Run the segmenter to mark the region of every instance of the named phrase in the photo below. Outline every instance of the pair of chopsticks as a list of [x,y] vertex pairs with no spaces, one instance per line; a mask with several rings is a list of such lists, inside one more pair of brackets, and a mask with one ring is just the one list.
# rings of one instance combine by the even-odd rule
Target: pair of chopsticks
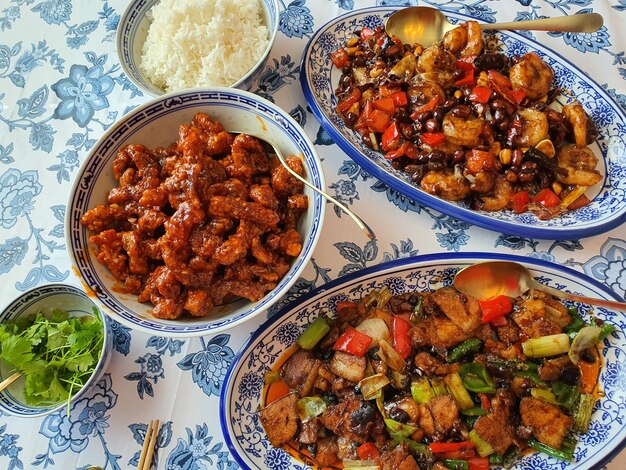
[[18,371],[14,373],[10,376],[1,382],[0,383],[0,392],[2,391],[10,385],[21,376],[23,375],[23,373]]
[[148,470],[151,468],[154,450],[156,443],[159,427],[159,420],[150,420],[144,440],[143,446],[138,463],[137,470]]

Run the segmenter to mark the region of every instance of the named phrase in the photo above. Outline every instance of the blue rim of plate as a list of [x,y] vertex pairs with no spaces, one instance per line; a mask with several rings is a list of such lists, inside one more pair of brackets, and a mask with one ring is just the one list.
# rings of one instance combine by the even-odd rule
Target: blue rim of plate
[[206,323],[199,321],[179,325],[148,316],[142,317],[131,311],[117,298],[115,290],[102,283],[95,267],[97,263],[94,256],[86,257],[80,253],[80,249],[89,249],[89,232],[79,221],[83,213],[92,207],[87,207],[92,189],[90,181],[106,169],[101,162],[109,153],[112,146],[118,146],[130,135],[157,120],[160,116],[189,108],[234,107],[245,109],[257,117],[266,112],[269,118],[266,125],[272,125],[284,131],[295,141],[304,158],[307,167],[320,169],[315,172],[309,172],[309,179],[316,187],[325,187],[323,168],[313,145],[305,131],[286,111],[264,98],[247,91],[235,88],[212,87],[207,88],[194,88],[178,92],[173,92],[155,97],[131,111],[107,130],[93,147],[81,165],[75,178],[68,198],[66,215],[64,223],[69,256],[74,274],[84,287],[94,293],[93,301],[113,318],[127,326],[147,333],[170,337],[194,337],[218,332],[239,324],[271,307],[289,290],[307,264],[320,237],[325,213],[325,199],[316,192],[312,194],[313,200],[309,205],[312,216],[310,232],[303,238],[302,252],[292,263],[288,272],[278,283],[276,287],[257,302],[249,302],[249,308],[233,315]]
[[[271,327],[276,320],[285,316],[321,293],[362,278],[381,272],[436,261],[445,263],[457,260],[472,262],[496,260],[517,262],[531,269],[535,268],[544,268],[576,278],[592,286],[596,289],[606,294],[606,299],[624,302],[623,298],[605,285],[583,273],[561,265],[543,260],[515,255],[494,253],[468,252],[462,253],[428,254],[399,259],[366,268],[333,280],[314,289],[284,307],[257,328],[254,332],[238,351],[228,369],[220,392],[219,413],[221,430],[230,453],[242,468],[250,468],[239,453],[239,451],[232,438],[226,412],[228,406],[227,395],[230,390],[236,365],[240,362],[250,346]],[[614,458],[626,445],[626,433],[620,442],[590,469],[600,469]]]
[[[497,220],[498,215],[494,213],[476,211],[431,195],[420,189],[391,168],[385,169],[356,147],[334,125],[318,104],[313,82],[308,76],[311,51],[317,40],[332,26],[353,18],[354,28],[362,22],[357,19],[369,14],[373,18],[382,19],[402,7],[372,7],[352,11],[332,19],[318,29],[316,33],[309,39],[303,53],[300,68],[300,81],[304,96],[317,120],[335,143],[353,160],[366,171],[389,187],[416,202],[463,221],[497,232],[541,239],[574,239],[587,237],[606,232],[626,222],[626,182],[622,188],[614,188],[607,183],[609,167],[606,149],[600,148],[605,164],[604,181],[598,195],[591,202],[599,201],[601,196],[604,203],[604,211],[599,208],[592,209],[603,214],[612,201],[621,196],[612,194],[610,188],[621,194],[622,207],[594,225],[578,228],[574,225],[575,221],[547,226],[530,226],[529,223],[537,223],[537,218],[529,213],[516,216],[517,220]],[[509,31],[498,33],[500,37],[518,41],[529,50],[539,52],[570,70],[610,106],[612,111],[621,121],[621,125],[626,129],[626,114],[610,95],[586,73],[560,54],[517,32]],[[477,19],[467,15],[440,9],[450,19],[463,21]],[[598,147],[607,146],[610,135],[606,135],[606,142],[598,143]],[[578,210],[586,210],[593,216],[590,206]],[[616,174],[613,181],[623,179]],[[626,148],[622,138],[621,150]],[[626,168],[622,168],[622,173],[626,173]]]

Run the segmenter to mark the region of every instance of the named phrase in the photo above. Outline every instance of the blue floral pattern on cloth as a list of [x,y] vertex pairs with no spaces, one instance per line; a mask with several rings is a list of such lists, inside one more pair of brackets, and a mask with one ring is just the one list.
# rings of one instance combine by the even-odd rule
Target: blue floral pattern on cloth
[[225,375],[234,357],[234,351],[227,345],[231,335],[223,334],[218,334],[207,342],[202,338],[200,339],[203,349],[199,352],[188,354],[178,363],[178,367],[185,371],[191,370],[193,382],[197,384],[206,395],[219,395]]
[[[159,468],[159,454],[158,450],[166,447],[170,444],[172,437],[172,421],[168,421],[161,426],[160,425],[157,435],[152,461],[155,468]],[[144,423],[136,423],[128,426],[132,433],[134,440],[142,447],[146,437],[148,425]],[[129,461],[128,464],[137,467],[138,465],[141,453],[141,447]]]
[[23,462],[20,460],[19,455],[23,448],[18,445],[18,440],[20,436],[16,434],[11,434],[6,432],[8,426],[6,425],[0,425],[0,457],[8,459],[7,470],[23,469],[24,467]]
[[167,458],[165,470],[207,470],[211,469],[228,470],[234,470],[239,468],[238,464],[231,460],[222,443],[210,445],[214,437],[209,435],[209,430],[207,424],[196,425],[195,433],[189,428],[185,428],[187,434],[185,439],[179,438],[174,449],[170,453]]

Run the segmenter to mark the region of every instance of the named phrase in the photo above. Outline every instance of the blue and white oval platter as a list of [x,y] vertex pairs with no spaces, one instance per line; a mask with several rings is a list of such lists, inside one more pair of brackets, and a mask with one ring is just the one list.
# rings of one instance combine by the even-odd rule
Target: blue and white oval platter
[[[260,422],[258,412],[262,404],[265,375],[268,370],[276,368],[282,356],[295,342],[304,329],[321,314],[334,311],[338,302],[361,299],[374,290],[386,286],[395,294],[411,291],[426,291],[452,285],[455,274],[464,267],[486,260],[507,260],[524,264],[539,282],[556,288],[585,296],[622,301],[619,296],[600,283],[578,272],[546,261],[509,255],[474,253],[452,253],[427,255],[397,260],[366,269],[335,280],[316,289],[281,310],[258,329],[237,355],[228,372],[222,388],[220,403],[220,421],[225,439],[231,453],[243,468],[284,470],[291,469],[310,469],[311,467],[293,457],[283,450],[272,446]],[[593,311],[595,315],[616,326],[618,330],[603,341],[602,352],[604,364],[599,381],[606,395],[598,401],[593,414],[589,432],[579,437],[574,463],[559,461],[542,453],[527,455],[514,466],[515,470],[539,469],[582,470],[602,467],[626,445],[626,364],[626,339],[624,334],[626,322],[622,313],[596,307]],[[577,305],[581,312],[590,312],[590,306]]]
[[[592,81],[589,75],[563,57],[535,41],[515,32],[484,33],[489,49],[499,50],[511,57],[533,51],[539,54],[555,71],[556,85],[567,90],[580,101],[597,126],[599,133],[598,141],[590,147],[599,159],[598,169],[604,177],[599,183],[587,190],[587,196],[592,200],[591,204],[578,210],[566,212],[557,217],[543,221],[530,212],[519,214],[509,211],[490,212],[473,210],[464,204],[440,199],[423,191],[412,182],[408,174],[392,168],[383,155],[365,146],[357,133],[346,127],[335,111],[336,99],[334,93],[342,72],[331,64],[330,53],[345,43],[354,31],[364,26],[374,27],[382,24],[398,7],[374,7],[350,12],[332,20],[318,30],[309,41],[303,55],[300,77],[305,98],[324,129],[344,152],[365,170],[407,198],[469,223],[499,232],[534,238],[553,239],[575,239],[603,233],[626,221],[626,116],[619,106],[601,86]],[[453,23],[474,19],[458,13],[444,12]],[[563,105],[570,99],[563,95],[556,99]]]

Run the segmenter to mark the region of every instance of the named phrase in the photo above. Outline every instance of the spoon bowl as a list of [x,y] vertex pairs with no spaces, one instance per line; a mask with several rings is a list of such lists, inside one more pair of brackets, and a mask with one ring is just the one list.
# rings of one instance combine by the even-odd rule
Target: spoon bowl
[[[404,44],[414,44],[418,43],[425,47],[429,46],[441,40],[447,32],[457,27],[449,22],[445,15],[436,8],[419,6],[401,9],[389,16],[385,24],[385,30],[389,36],[397,36]],[[545,18],[534,20],[484,24],[480,25],[482,30],[524,30],[574,32],[588,33],[598,30],[603,24],[603,17],[595,12],[552,18]]]
[[563,300],[569,300],[626,312],[626,303],[605,300],[586,297],[573,294],[544,285],[535,280],[527,269],[521,264],[508,261],[489,261],[468,266],[457,273],[454,280],[454,285],[456,289],[464,294],[472,296],[479,300],[486,300],[501,295],[505,295],[509,297],[517,297],[532,289],[537,289],[543,291]]

